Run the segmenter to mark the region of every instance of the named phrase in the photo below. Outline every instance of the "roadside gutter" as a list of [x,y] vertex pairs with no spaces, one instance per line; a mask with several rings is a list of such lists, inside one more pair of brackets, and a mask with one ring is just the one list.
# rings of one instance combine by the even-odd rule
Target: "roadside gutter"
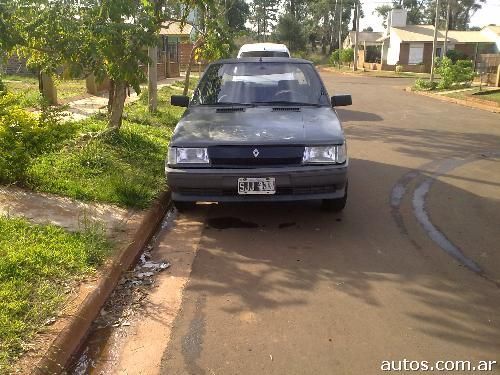
[[170,191],[165,191],[159,197],[145,215],[130,244],[121,249],[108,267],[101,272],[102,277],[97,282],[97,286],[90,292],[77,309],[76,313],[66,319],[62,328],[34,368],[32,374],[41,375],[62,373],[71,360],[73,355],[78,351],[89,333],[92,323],[98,315],[102,307],[120,280],[122,273],[128,270],[136,263],[141,252],[155,233],[170,205],[171,201]]

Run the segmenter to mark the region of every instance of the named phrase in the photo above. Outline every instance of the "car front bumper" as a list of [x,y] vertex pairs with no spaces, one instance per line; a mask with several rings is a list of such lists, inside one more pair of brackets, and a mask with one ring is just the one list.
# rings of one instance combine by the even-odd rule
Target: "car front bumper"
[[[347,163],[340,165],[304,166],[261,168],[190,168],[166,168],[167,183],[172,192],[172,200],[177,201],[237,202],[278,201],[288,201],[343,198],[345,191],[348,167]],[[276,193],[271,195],[239,195],[237,191],[238,179],[243,177],[274,177],[276,181]]]

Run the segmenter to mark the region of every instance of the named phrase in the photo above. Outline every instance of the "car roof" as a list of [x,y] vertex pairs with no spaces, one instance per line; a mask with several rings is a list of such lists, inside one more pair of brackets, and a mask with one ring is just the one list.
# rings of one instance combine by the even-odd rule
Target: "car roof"
[[218,63],[223,64],[251,63],[257,63],[261,62],[270,63],[284,63],[291,64],[295,63],[302,64],[312,64],[312,62],[307,60],[298,58],[280,57],[245,57],[241,58],[235,58],[216,60],[209,65]]
[[245,44],[241,47],[239,51],[241,52],[256,51],[272,51],[277,52],[275,51],[284,52],[288,52],[288,48],[284,44],[270,43],[254,43],[250,44]]

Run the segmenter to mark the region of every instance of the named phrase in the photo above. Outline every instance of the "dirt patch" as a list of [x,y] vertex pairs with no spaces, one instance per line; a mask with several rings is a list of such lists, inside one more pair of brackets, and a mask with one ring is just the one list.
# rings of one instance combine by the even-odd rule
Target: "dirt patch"
[[63,197],[35,192],[13,187],[0,186],[0,215],[19,217],[24,217],[34,223],[39,224],[53,224],[64,228],[70,231],[77,231],[81,229],[85,221],[96,221],[102,223],[109,238],[118,244],[126,243],[134,233],[137,226],[143,218],[144,212],[136,210],[122,208],[110,205],[91,203],[86,203]]

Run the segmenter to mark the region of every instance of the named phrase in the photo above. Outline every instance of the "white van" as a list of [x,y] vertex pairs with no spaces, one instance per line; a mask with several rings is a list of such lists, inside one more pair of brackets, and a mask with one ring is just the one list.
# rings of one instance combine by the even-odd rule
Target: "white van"
[[288,49],[285,44],[265,43],[255,43],[253,44],[246,44],[241,47],[237,56],[238,58],[247,57],[290,57],[290,53]]

